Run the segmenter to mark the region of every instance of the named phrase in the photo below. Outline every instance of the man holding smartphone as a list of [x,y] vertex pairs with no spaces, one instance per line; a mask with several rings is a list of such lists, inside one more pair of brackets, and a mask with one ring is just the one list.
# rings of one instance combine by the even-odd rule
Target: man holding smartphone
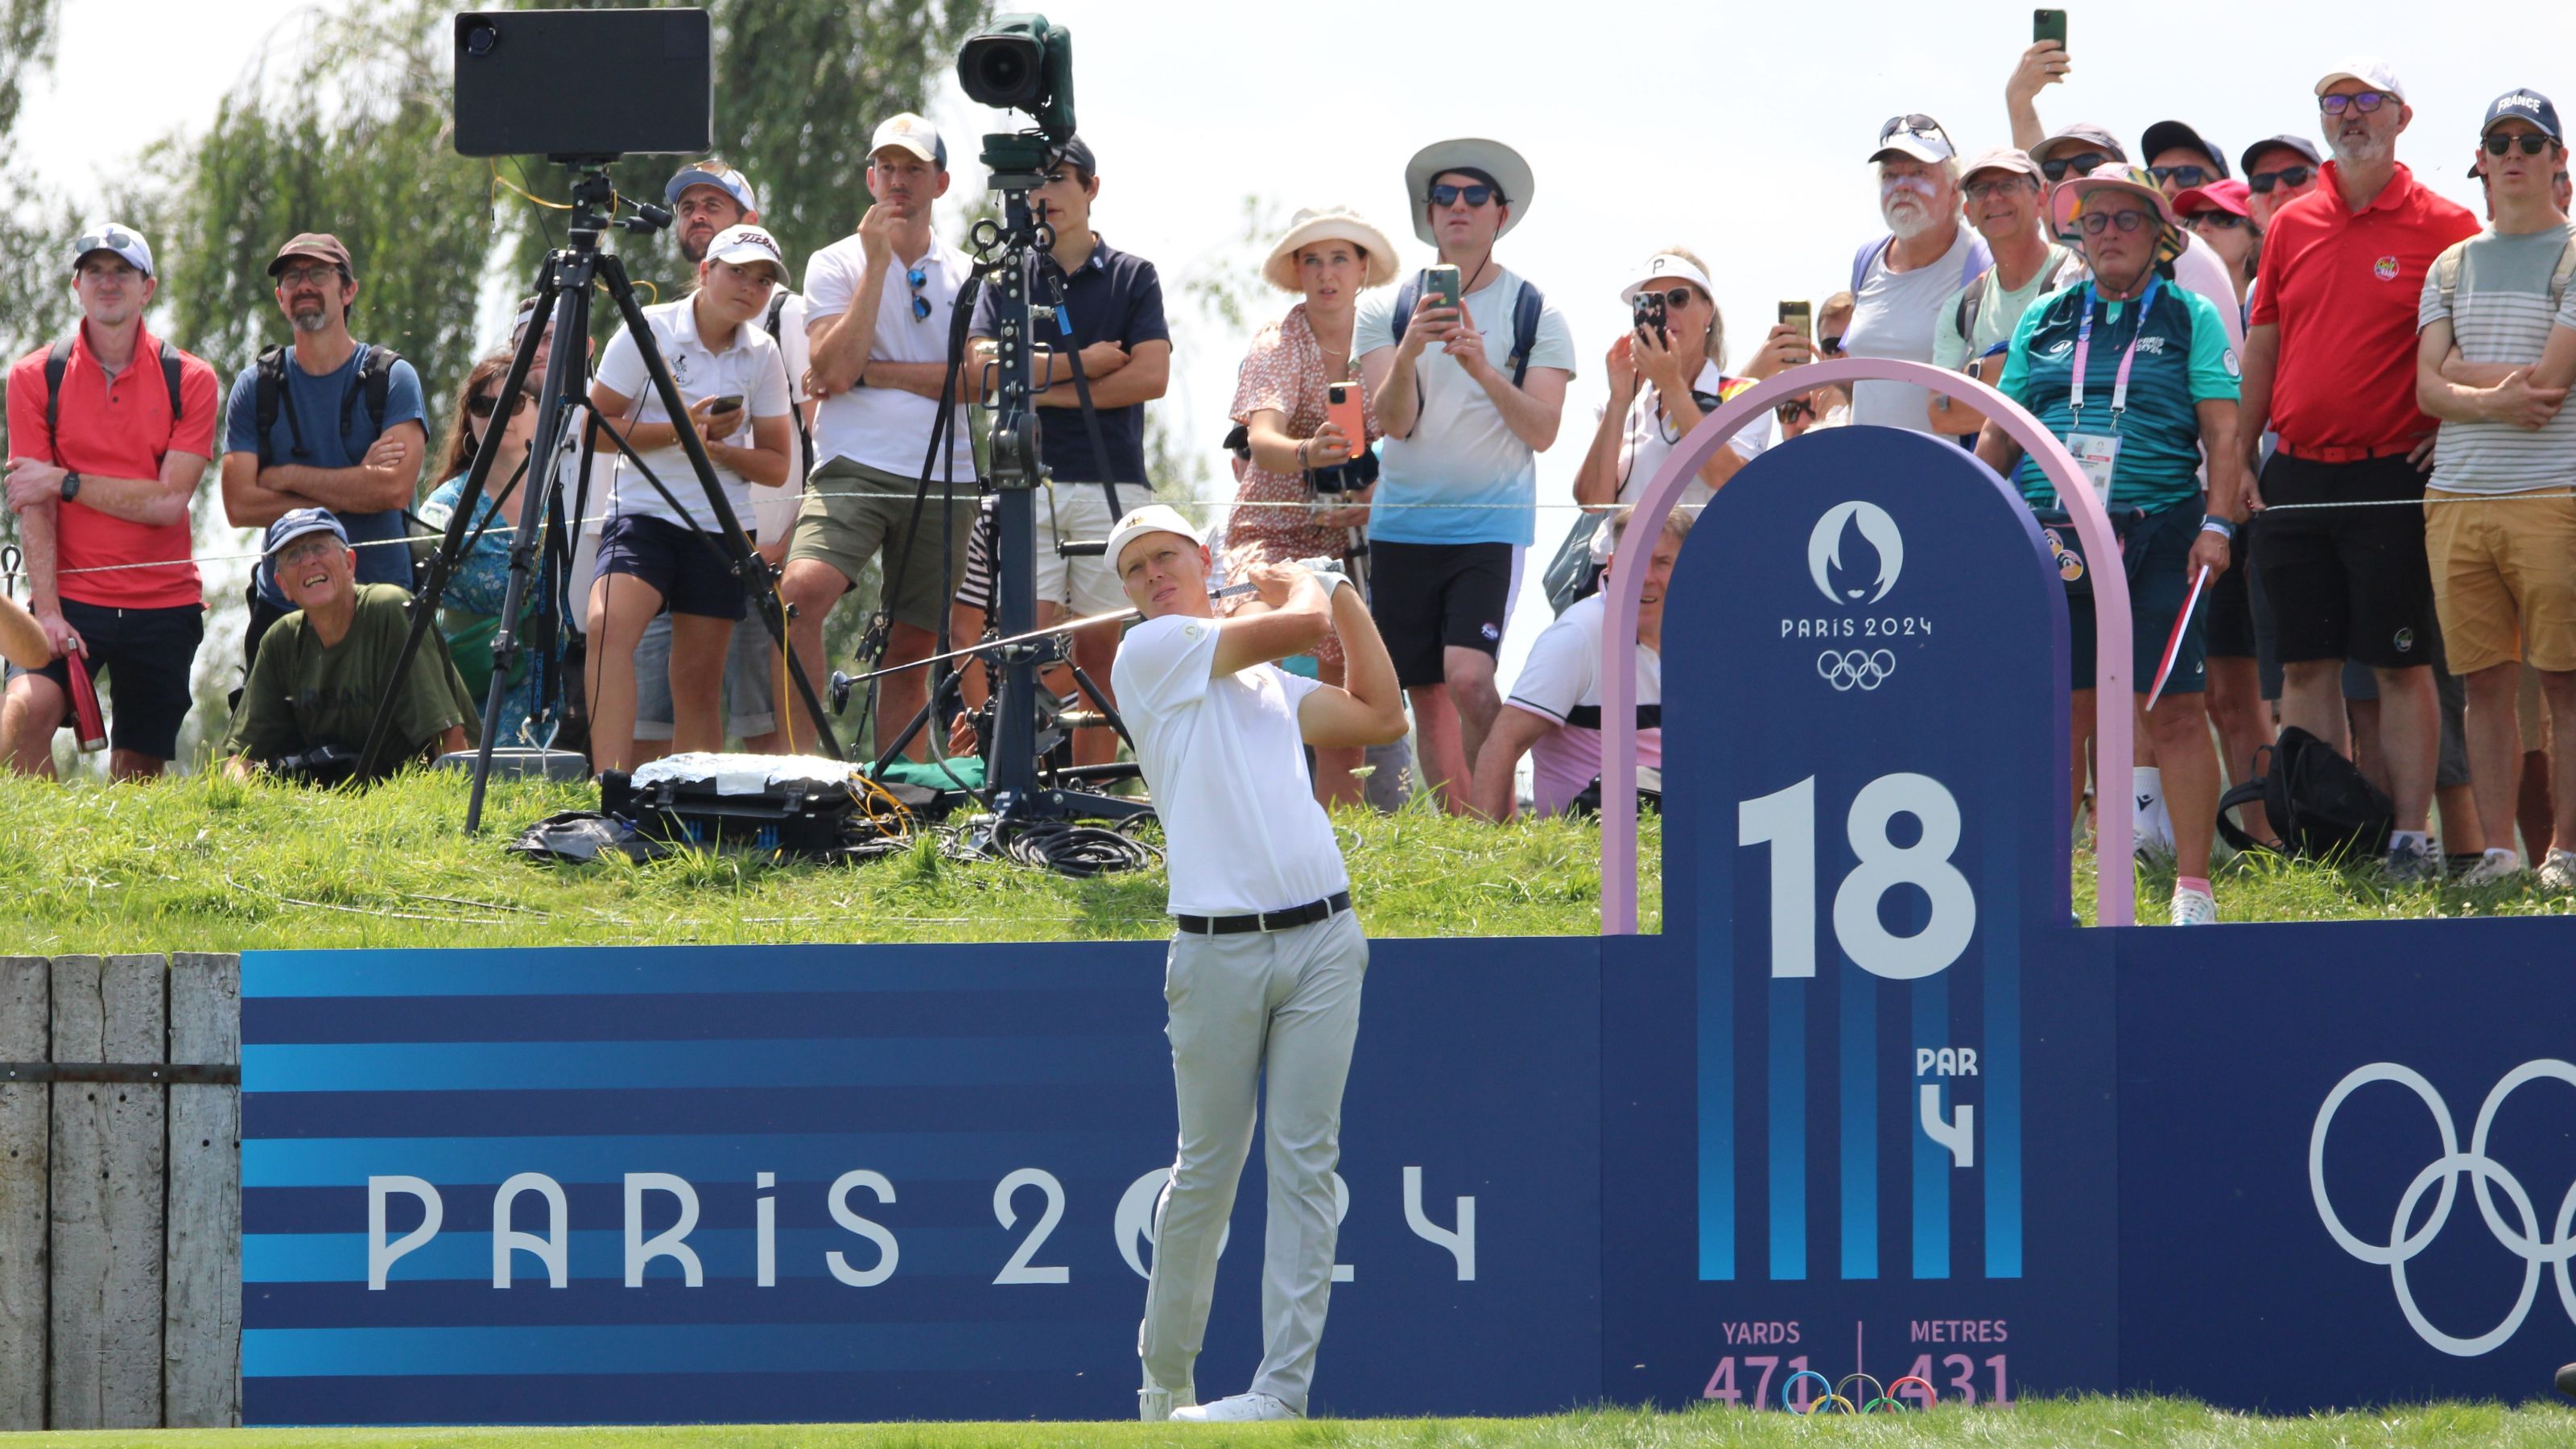
[[[1534,288],[1494,261],[1495,245],[1526,213],[1534,180],[1527,162],[1509,146],[1487,139],[1461,138],[1427,145],[1408,162],[1406,180],[1415,233],[1458,278],[1456,306],[1429,282],[1370,295],[1361,302],[1352,345],[1387,434],[1370,522],[1372,609],[1415,713],[1423,784],[1441,791],[1453,814],[1470,810],[1470,768],[1501,706],[1494,669],[1520,568],[1520,556],[1535,539],[1535,454],[1554,444],[1576,359],[1570,328],[1553,304],[1522,301]],[[1414,298],[1408,316],[1396,316],[1398,299]]]

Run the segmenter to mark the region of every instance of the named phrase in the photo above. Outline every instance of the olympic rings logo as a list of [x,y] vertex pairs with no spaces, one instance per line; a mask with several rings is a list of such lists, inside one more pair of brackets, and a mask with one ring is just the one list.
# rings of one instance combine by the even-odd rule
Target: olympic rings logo
[[1866,691],[1874,690],[1893,674],[1896,660],[1889,650],[1837,652],[1829,649],[1820,654],[1816,662],[1816,672],[1839,692],[1847,692],[1856,687]]
[[[2309,1152],[2309,1175],[2315,1203],[2327,1232],[2341,1248],[2365,1263],[2389,1267],[2397,1302],[2410,1325],[2427,1344],[2456,1357],[2485,1355],[2513,1337],[2534,1303],[2544,1265],[2555,1275],[2560,1302],[2576,1323],[2576,1284],[2571,1284],[2570,1259],[2576,1256],[2576,1184],[2561,1201],[2548,1238],[2541,1237],[2535,1207],[2520,1181],[2485,1153],[2489,1133],[2502,1104],[2520,1085],[2546,1078],[2576,1086],[2576,1064],[2546,1058],[2526,1063],[2506,1074],[2488,1094],[2476,1119],[2467,1152],[2460,1151],[2454,1122],[2442,1097],[2420,1073],[2397,1063],[2372,1063],[2348,1073],[2325,1098],[2314,1123]],[[2324,1177],[2325,1138],[2338,1108],[2358,1087],[2388,1081],[2411,1089],[2426,1104],[2439,1131],[2443,1154],[2421,1170],[2400,1197],[2386,1243],[2367,1242],[2347,1229],[2329,1202]],[[2442,1231],[2454,1206],[2461,1175],[2467,1176],[2488,1230],[2506,1250],[2524,1259],[2525,1275],[2517,1301],[2503,1322],[2487,1333],[2469,1339],[2449,1335],[2432,1325],[2414,1302],[2405,1268]],[[2410,1234],[2406,1228],[2423,1199],[2438,1184],[2439,1196],[2424,1224]],[[2508,1223],[2490,1193],[2490,1185],[2503,1190],[2520,1228]]]

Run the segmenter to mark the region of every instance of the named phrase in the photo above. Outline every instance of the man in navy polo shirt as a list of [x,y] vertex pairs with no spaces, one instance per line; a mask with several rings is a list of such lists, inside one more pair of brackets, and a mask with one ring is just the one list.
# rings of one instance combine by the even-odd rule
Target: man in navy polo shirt
[[[1090,225],[1100,186],[1096,159],[1085,139],[1075,136],[1030,199],[1036,214],[1054,229],[1054,245],[1040,260],[1034,302],[1059,309],[1055,326],[1039,325],[1036,404],[1042,409],[1040,451],[1052,483],[1037,496],[1035,578],[1039,625],[1123,609],[1125,600],[1106,558],[1063,557],[1059,542],[1104,540],[1114,521],[1152,498],[1143,449],[1145,403],[1166,395],[1172,351],[1158,274],[1152,262],[1111,247]],[[981,636],[991,606],[996,515],[989,495],[978,518],[951,629],[961,643]],[[1106,691],[1121,627],[1105,623],[1073,635],[1071,656]],[[1107,763],[1115,758],[1117,735],[1105,726],[1077,730],[1073,747],[1077,764]],[[982,293],[971,328],[981,359],[989,359],[998,326],[995,291]],[[1096,452],[1073,376],[1077,361],[1089,388],[1101,446]],[[981,363],[969,373],[969,389],[980,392],[988,376]]]
[[[426,451],[422,389],[412,365],[396,357],[384,376],[380,401],[366,379],[374,346],[354,340],[347,324],[358,289],[350,252],[331,234],[305,233],[285,243],[269,266],[277,302],[294,332],[272,386],[274,421],[261,430],[259,363],[243,369],[230,392],[221,484],[227,520],[236,529],[264,528],[295,509],[321,507],[336,516],[357,554],[356,581],[409,588],[413,577],[402,512],[411,506]],[[246,671],[267,628],[293,607],[272,582],[254,583],[244,650]]]

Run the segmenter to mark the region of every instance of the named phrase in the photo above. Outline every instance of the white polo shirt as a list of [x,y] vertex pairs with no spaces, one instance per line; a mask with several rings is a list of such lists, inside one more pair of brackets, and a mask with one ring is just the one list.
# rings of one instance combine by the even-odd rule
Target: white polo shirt
[[[692,296],[643,308],[658,348],[685,403],[692,407],[707,397],[741,394],[753,422],[727,439],[738,446],[747,445],[751,426],[763,419],[785,419],[791,406],[777,346],[756,321],[743,324],[717,351],[698,335]],[[719,524],[684,450],[675,443],[640,452],[640,458],[684,510],[676,514],[658,491],[621,454],[606,512],[610,516],[647,515],[711,533]],[[621,329],[613,336],[598,365],[595,380],[618,394],[637,400],[636,421],[670,421],[630,335]],[[749,484],[718,461],[713,470],[738,521],[748,528],[751,519]]]
[[[933,237],[931,248],[914,264],[892,254],[881,282],[882,294],[869,355],[872,361],[946,364],[955,300],[973,265],[968,254]],[[903,477],[918,477],[940,403],[898,388],[858,386],[821,402],[814,427],[817,466],[838,457]],[[804,291],[806,325],[836,318],[851,309],[866,266],[861,240],[852,234],[819,251],[809,262]],[[949,450],[955,477],[964,484],[976,477],[965,407],[956,406]],[[929,303],[927,317],[916,317],[912,299],[917,295]],[[909,278],[917,270],[924,280],[917,290]]]
[[1348,878],[1329,819],[1314,798],[1304,759],[1297,709],[1318,684],[1266,663],[1218,678],[1213,670],[1219,628],[1212,619],[1168,615],[1136,625],[1122,640],[1112,668],[1113,691],[1134,738],[1136,753],[1165,832],[1172,913],[1230,915],[1283,910],[1318,901],[1348,888]]
[[[1540,737],[1531,748],[1534,809],[1541,814],[1558,814],[1602,771],[1599,666],[1608,601],[1598,593],[1574,603],[1538,637],[1506,703],[1561,726]],[[1660,653],[1640,643],[1635,655],[1635,704],[1660,708]],[[1660,769],[1660,725],[1636,732],[1636,765]]]
[[[1684,436],[1672,419],[1661,412],[1657,392],[1650,386],[1641,386],[1626,415],[1618,457],[1619,479],[1616,503],[1632,504],[1655,478]],[[1745,463],[1760,455],[1777,440],[1776,412],[1765,411],[1740,428],[1727,444]],[[1698,475],[1686,482],[1677,506],[1694,509],[1705,505],[1715,491]],[[1718,398],[1725,381],[1714,362],[1706,362],[1691,386],[1695,392]],[[1610,530],[1605,526],[1594,534],[1592,549],[1595,562],[1606,562],[1611,547]]]

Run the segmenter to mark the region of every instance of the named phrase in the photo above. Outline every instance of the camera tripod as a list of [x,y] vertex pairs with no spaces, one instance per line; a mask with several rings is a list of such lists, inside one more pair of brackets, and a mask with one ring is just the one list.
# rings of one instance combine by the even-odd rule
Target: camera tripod
[[[561,344],[549,356],[499,621],[492,643],[493,668],[473,765],[465,830],[477,833],[512,663],[524,647],[518,615],[533,586],[542,589],[535,644],[552,667],[560,667],[560,639],[550,620],[570,554],[557,470],[573,409],[588,397],[590,300],[594,284],[606,287],[648,375],[718,523],[716,533],[695,535],[744,587],[781,652],[828,755],[841,754],[816,694],[786,642],[786,615],[768,565],[754,551],[716,478],[701,439],[684,421],[688,410],[657,346],[620,258],[597,244],[610,224],[634,234],[649,234],[670,224],[670,212],[640,203],[635,217],[615,218],[617,198],[605,169],[613,157],[560,158],[572,174],[568,245],[551,252],[540,267],[537,301],[499,393],[509,399],[522,389],[550,325]],[[411,625],[392,674],[400,679],[436,621],[440,599],[464,552],[481,533],[474,520],[500,450],[507,415],[498,413],[479,441],[463,489],[412,609]],[[377,763],[395,712],[391,693],[379,707],[358,760],[362,779]],[[617,430],[590,424],[616,444],[640,477],[676,508],[680,507]],[[546,577],[537,579],[541,546],[546,560]]]

